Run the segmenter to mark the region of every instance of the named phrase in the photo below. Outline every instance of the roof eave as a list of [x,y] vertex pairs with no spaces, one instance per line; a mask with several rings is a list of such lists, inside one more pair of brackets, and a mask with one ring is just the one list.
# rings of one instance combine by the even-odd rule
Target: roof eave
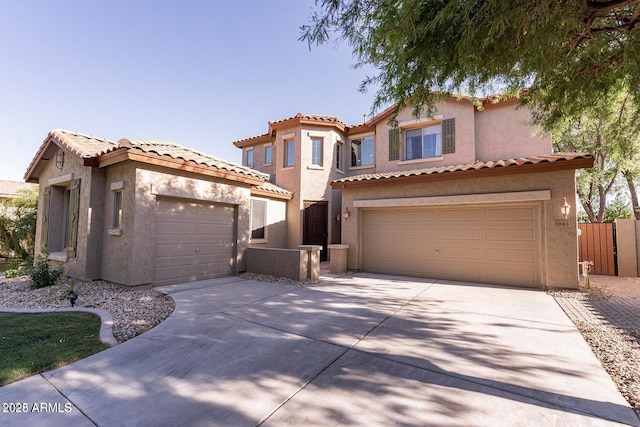
[[287,201],[293,199],[293,194],[288,194],[275,192],[253,187],[251,189],[251,196],[259,197],[263,197],[283,200]]
[[274,136],[269,133],[266,134],[260,135],[255,137],[249,138],[242,140],[234,141],[232,144],[238,148],[243,148],[266,143],[274,142]]
[[465,170],[428,174],[392,177],[384,177],[355,181],[335,181],[330,184],[333,189],[342,189],[346,187],[381,185],[391,185],[401,183],[430,182],[463,179],[469,179],[479,177],[483,177],[506,176],[511,175],[566,170],[572,170],[593,167],[594,161],[594,157],[585,157],[576,159],[562,160],[551,162],[543,162],[534,164]]

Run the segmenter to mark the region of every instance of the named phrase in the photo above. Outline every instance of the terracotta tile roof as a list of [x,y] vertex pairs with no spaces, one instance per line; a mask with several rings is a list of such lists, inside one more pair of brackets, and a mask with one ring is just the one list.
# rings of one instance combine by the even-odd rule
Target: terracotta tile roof
[[17,196],[20,191],[28,190],[33,188],[37,188],[37,185],[24,182],[14,181],[0,180],[0,198],[12,198]]
[[288,125],[295,126],[302,124],[307,124],[325,126],[334,126],[341,130],[346,129],[346,125],[342,122],[340,118],[336,116],[331,116],[308,114],[298,113],[294,116],[290,117],[268,122],[269,130],[267,133],[234,141],[232,142],[236,147],[241,148],[269,142],[273,142],[275,135],[275,129],[285,127]]
[[447,174],[451,174],[476,171],[491,170],[496,171],[518,169],[529,166],[548,164],[553,164],[564,167],[563,163],[582,160],[581,165],[573,168],[591,167],[587,165],[593,162],[593,158],[590,154],[580,153],[554,153],[554,154],[534,156],[525,158],[510,159],[484,162],[478,161],[472,163],[410,170],[358,175],[347,177],[333,181],[331,185],[372,181],[382,181],[390,179],[396,179],[414,177],[442,176]]
[[274,138],[272,134],[269,132],[267,133],[234,141],[232,142],[235,146],[240,148],[244,146],[249,146],[257,144],[260,144],[268,142],[273,142]]
[[228,162],[198,151],[180,145],[165,141],[157,141],[145,139],[121,139],[118,143],[118,147],[131,149],[141,151],[145,153],[154,153],[160,156],[167,156],[173,159],[178,159],[230,172],[264,180],[268,180],[269,175],[247,167]]
[[96,158],[100,155],[118,149],[117,144],[109,140],[79,133],[60,129],[54,129],[47,135],[36,154],[29,165],[25,174],[25,180],[29,181],[33,181],[37,165],[42,159],[47,160],[52,153],[51,142],[53,140],[56,145],[84,159]]
[[51,130],[48,137],[55,138],[60,144],[64,148],[82,158],[88,158],[97,157],[102,154],[115,150],[117,148],[117,144],[106,139],[75,132],[68,131],[60,129]]
[[278,120],[267,122],[272,125],[296,119],[301,120],[312,122],[336,124],[340,125],[344,127],[344,123],[340,119],[339,117],[333,116],[329,116],[309,114],[297,113],[295,116]]
[[292,198],[294,193],[290,191],[275,185],[268,181],[265,182],[258,186],[254,187],[254,189],[259,191],[287,196],[287,198]]

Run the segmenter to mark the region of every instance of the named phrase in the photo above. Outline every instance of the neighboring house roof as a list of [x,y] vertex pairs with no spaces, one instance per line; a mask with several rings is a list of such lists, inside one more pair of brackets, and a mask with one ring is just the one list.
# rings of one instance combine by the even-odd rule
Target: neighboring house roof
[[[220,178],[232,180],[258,186],[269,179],[269,175],[244,166],[222,160],[204,153],[171,142],[142,139],[122,139],[117,143],[105,139],[59,129],[55,129],[48,134],[25,173],[25,181],[36,182],[42,170],[59,148],[82,159],[85,166],[104,167],[127,160],[143,162]],[[286,189],[280,192],[269,189],[276,194],[287,194]]]
[[440,180],[466,178],[479,175],[483,176],[516,174],[521,173],[530,173],[554,170],[588,168],[593,166],[594,158],[590,154],[580,153],[556,153],[548,155],[543,155],[521,158],[482,162],[478,161],[472,163],[449,166],[444,166],[412,170],[358,175],[335,180],[331,184],[333,188],[340,188],[346,186],[391,183],[410,181]]
[[3,180],[0,180],[0,199],[4,199],[13,198],[17,197],[21,191],[29,190],[37,187],[37,185],[23,182]]

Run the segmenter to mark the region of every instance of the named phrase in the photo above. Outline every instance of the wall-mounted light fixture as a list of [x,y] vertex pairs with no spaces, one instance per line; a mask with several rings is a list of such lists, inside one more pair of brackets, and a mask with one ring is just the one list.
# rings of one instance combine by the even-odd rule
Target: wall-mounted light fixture
[[340,222],[341,220],[341,215],[342,214],[338,213],[335,218],[336,222]]
[[65,155],[64,151],[60,149],[57,153],[56,155],[55,164],[58,169],[62,169],[64,165],[64,161]]
[[344,219],[347,220],[350,216],[351,213],[350,212],[347,207],[346,209],[346,206],[343,214]]
[[569,214],[571,209],[571,207],[568,203],[566,199],[566,197],[564,197],[564,202],[561,207],[561,212],[565,219],[568,219]]

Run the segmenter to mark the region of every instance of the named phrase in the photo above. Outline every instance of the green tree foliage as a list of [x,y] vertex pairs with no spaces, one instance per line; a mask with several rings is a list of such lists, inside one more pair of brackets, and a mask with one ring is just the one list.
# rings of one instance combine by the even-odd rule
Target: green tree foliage
[[616,197],[612,202],[608,204],[604,215],[603,222],[613,222],[617,219],[630,219],[635,218],[631,210],[627,201],[620,197]]
[[38,189],[22,190],[17,197],[0,206],[0,248],[5,252],[12,252],[17,256],[23,259],[32,258],[34,249],[36,226],[38,194]]
[[[610,88],[609,96],[592,100],[591,104],[578,114],[566,114],[551,121],[552,125],[545,129],[553,136],[555,151],[571,151],[586,152],[595,156],[594,168],[579,170],[577,174],[577,193],[590,222],[601,222],[606,221],[605,215],[616,212],[607,210],[608,201],[625,186],[627,186],[632,204],[637,207],[637,197],[635,191],[635,183],[639,175],[638,161],[640,157],[640,130],[630,100],[632,96],[626,88],[615,85]],[[537,114],[545,121],[545,115],[552,115],[552,112],[541,112]]]
[[521,0],[504,1],[494,0],[316,0],[316,8],[308,25],[301,26],[301,39],[312,45],[332,41],[346,41],[352,48],[358,66],[368,64],[379,70],[379,74],[367,78],[361,85],[363,90],[371,86],[378,87],[372,110],[395,103],[398,109],[405,105],[412,105],[416,114],[424,107],[431,111],[441,92],[462,93],[477,96],[493,92],[501,92],[508,96],[518,93],[525,87],[529,87],[522,100],[551,113],[543,117],[549,124],[567,114],[574,115],[588,107],[593,99],[606,98],[612,85],[623,84],[632,89],[632,102],[637,112],[640,105],[640,1],[596,0],[543,1]]

